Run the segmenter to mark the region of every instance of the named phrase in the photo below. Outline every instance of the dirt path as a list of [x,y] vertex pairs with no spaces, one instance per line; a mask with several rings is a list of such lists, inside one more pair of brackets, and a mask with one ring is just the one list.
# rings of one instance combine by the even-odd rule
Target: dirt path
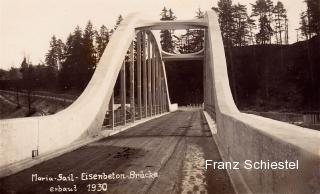
[[[52,95],[57,95],[52,93],[47,93],[43,92],[39,93],[33,92],[33,93],[29,95],[32,97],[36,97],[45,99],[58,101],[71,103],[75,101],[75,100],[70,99],[65,97],[54,96]],[[16,95],[16,92],[4,90],[0,90],[0,92],[7,93],[7,94]],[[23,96],[27,96],[29,94],[22,92],[18,92],[18,94]]]
[[[150,193],[216,193],[220,194],[225,193],[234,193],[226,171],[222,170],[204,170],[204,163],[205,159],[217,161],[222,161],[210,132],[200,111],[180,111],[164,116],[133,128],[117,135],[92,143],[77,150],[54,159],[48,161],[14,175],[0,180],[0,193],[49,193],[49,187],[68,187],[73,188],[75,184],[77,188],[77,193],[117,193],[121,194]],[[60,172],[66,175],[71,174],[76,177],[74,181],[64,182],[42,182],[44,181],[34,182],[31,181],[32,174],[36,174],[46,177],[57,177]],[[81,180],[81,173],[116,174],[124,174],[125,179],[89,180]],[[107,191],[103,192],[92,191],[88,192],[90,183],[107,183]],[[142,178],[142,175],[133,175],[133,172],[138,173],[149,174],[149,178]],[[155,176],[150,178],[150,173]]]

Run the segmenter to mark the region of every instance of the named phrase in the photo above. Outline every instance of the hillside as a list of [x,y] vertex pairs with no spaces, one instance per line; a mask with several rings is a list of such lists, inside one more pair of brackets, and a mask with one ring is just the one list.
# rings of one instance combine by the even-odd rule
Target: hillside
[[[236,47],[231,49],[225,48],[227,60],[229,77],[231,87],[237,106],[242,110],[268,111],[291,112],[297,112],[313,110],[320,111],[320,42],[319,37],[315,37],[309,41],[300,42],[290,45],[259,45],[240,47]],[[172,101],[183,105],[195,103],[202,103],[203,90],[202,85],[202,62],[197,61],[166,62],[166,67],[168,78],[169,90]]]
[[48,115],[54,114],[62,110],[71,104],[74,101],[71,99],[59,97],[57,94],[53,94],[48,92],[41,92],[33,93],[30,98],[30,104],[31,108],[29,113],[29,105],[27,96],[23,93],[19,92],[19,107],[18,105],[17,96],[14,92],[6,91],[0,91],[0,119],[17,118],[33,116]]
[[276,45],[254,46],[232,48],[232,52],[226,48],[226,52],[231,88],[237,104],[240,109],[247,109],[261,111],[267,111],[271,110],[295,112],[310,110],[320,110],[320,37],[315,37],[309,41],[300,42],[290,45]]

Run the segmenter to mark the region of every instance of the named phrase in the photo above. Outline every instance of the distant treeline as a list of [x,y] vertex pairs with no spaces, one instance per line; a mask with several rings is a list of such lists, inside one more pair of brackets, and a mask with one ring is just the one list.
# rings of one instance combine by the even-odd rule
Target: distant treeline
[[6,81],[1,81],[0,87],[4,88],[32,90],[38,89],[47,90],[76,90],[80,92],[84,89],[90,80],[96,67],[97,63],[102,55],[105,48],[109,41],[110,37],[122,20],[122,16],[120,14],[114,28],[110,30],[103,25],[100,27],[99,31],[95,30],[91,22],[88,22],[84,30],[77,26],[72,34],[71,32],[65,43],[60,39],[53,36],[50,41],[50,47],[45,57],[45,61],[35,65],[25,57],[24,58],[19,68],[12,67],[9,71],[0,70],[0,80],[8,80]]
[[[279,0],[275,2],[271,0],[256,0],[255,3],[251,4],[251,15],[248,14],[247,10],[247,6],[239,3],[233,4],[232,0],[218,0],[218,6],[212,8],[218,13],[220,26],[223,38],[226,45],[235,46],[257,45],[276,44],[288,44],[289,38],[298,40],[308,40],[315,36],[320,36],[320,0],[304,0],[307,6],[306,10],[301,12],[300,17],[300,27],[296,29],[297,33],[296,38],[292,37],[289,37],[289,24],[288,26],[289,19],[287,15],[287,11],[283,3]],[[290,18],[296,20],[299,18]]]

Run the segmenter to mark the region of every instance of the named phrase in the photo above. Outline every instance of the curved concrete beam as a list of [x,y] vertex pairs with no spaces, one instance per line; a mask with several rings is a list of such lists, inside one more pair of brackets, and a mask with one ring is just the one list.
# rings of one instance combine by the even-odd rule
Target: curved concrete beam
[[207,26],[207,22],[203,19],[195,19],[191,20],[183,20],[163,21],[147,21],[149,20],[141,21],[141,22],[137,28],[139,30],[143,29],[146,30],[162,30],[169,29],[173,30],[184,29],[191,29],[206,28]]
[[194,53],[182,54],[176,54],[167,52],[162,50],[163,60],[166,61],[182,61],[199,60],[203,60],[204,56],[204,50],[205,50],[204,48],[199,51]]
[[[91,79],[86,88],[76,101],[66,109],[54,115],[40,117],[24,118],[0,120],[0,170],[15,162],[30,158],[32,150],[38,150],[40,154],[51,152],[67,146],[76,141],[89,137],[95,136],[99,134],[117,78],[128,49],[135,37],[135,30],[137,26],[141,26],[141,17],[137,14],[130,14],[119,26],[113,35],[104,52]],[[170,100],[167,95],[169,104]]]

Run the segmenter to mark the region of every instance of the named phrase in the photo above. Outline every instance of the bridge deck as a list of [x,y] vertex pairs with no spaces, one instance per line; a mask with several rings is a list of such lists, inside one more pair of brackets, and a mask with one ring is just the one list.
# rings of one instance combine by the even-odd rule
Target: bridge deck
[[[76,184],[78,193],[87,193],[88,183],[101,183],[106,182],[108,189],[107,193],[179,193],[234,193],[227,173],[223,170],[204,170],[204,159],[210,159],[216,161],[221,161],[220,155],[214,142],[209,129],[200,111],[178,111],[173,113],[148,122],[111,137],[90,144],[71,152],[45,162],[11,176],[4,178],[0,180],[0,193],[48,193],[50,187],[59,185],[65,187],[71,187]],[[84,181],[80,179],[81,173],[85,172],[90,173],[123,173],[130,176],[130,171],[134,171],[138,173],[141,171],[147,172],[149,171],[158,173],[158,179],[147,178],[143,179],[139,178],[129,179]],[[74,182],[31,182],[31,175],[36,173],[40,176],[48,175],[54,177],[61,173],[65,175],[73,174],[76,178]],[[100,192],[89,192],[92,193],[102,193]]]

